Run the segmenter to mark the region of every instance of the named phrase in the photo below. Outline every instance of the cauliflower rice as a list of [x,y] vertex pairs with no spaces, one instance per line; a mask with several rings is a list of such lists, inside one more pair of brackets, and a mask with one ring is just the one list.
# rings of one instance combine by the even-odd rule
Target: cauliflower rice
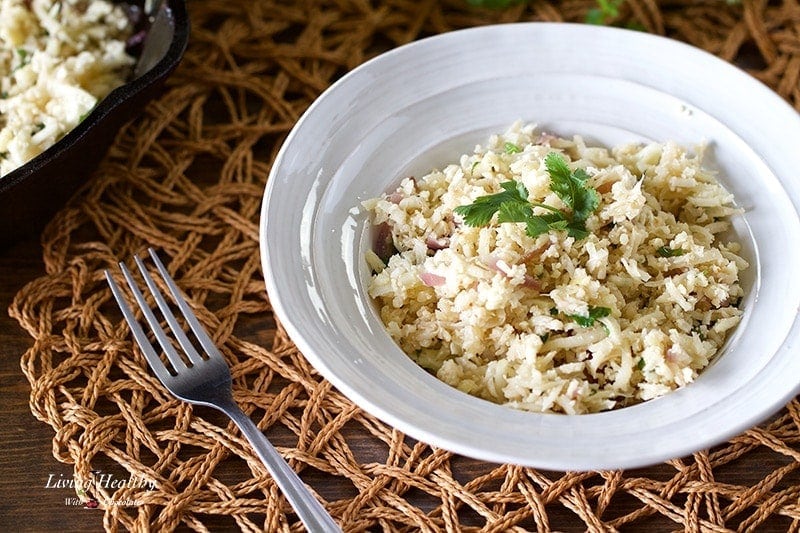
[[[465,392],[496,403],[534,412],[588,413],[618,408],[655,398],[693,381],[714,357],[742,316],[739,273],[749,265],[738,254],[740,246],[722,238],[737,210],[733,198],[701,164],[702,147],[695,156],[674,143],[622,145],[611,150],[586,146],[580,136],[570,140],[535,131],[535,126],[516,123],[502,135],[496,135],[457,162],[418,179],[405,178],[395,192],[364,202],[379,233],[389,237],[390,253],[367,252],[367,261],[374,271],[368,290],[390,335],[413,360],[445,382]],[[529,200],[565,208],[552,190],[543,159],[553,150],[561,154],[572,169],[583,168],[589,176],[587,184],[600,194],[600,205],[586,221],[589,236],[579,241],[560,230],[530,237],[522,223],[492,223],[484,227],[470,227],[454,209],[501,190],[500,184],[513,178],[528,188]],[[607,314],[590,317],[594,310],[606,308]]]
[[0,133],[0,176],[10,173],[47,149],[82,121],[100,100],[115,88],[125,83],[135,61],[125,50],[126,39],[131,35],[130,23],[123,9],[105,0],[0,0]]

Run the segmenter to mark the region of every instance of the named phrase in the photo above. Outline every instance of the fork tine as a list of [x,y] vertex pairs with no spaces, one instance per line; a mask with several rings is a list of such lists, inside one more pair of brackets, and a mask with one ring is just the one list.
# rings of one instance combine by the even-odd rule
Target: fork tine
[[180,325],[165,299],[156,285],[141,259],[135,255],[134,259],[144,279],[146,284],[179,344],[182,347],[192,364],[199,364],[203,362],[203,358],[197,351],[190,341]]
[[118,305],[123,314],[136,341],[153,371],[162,382],[171,378],[171,376],[149,341],[145,333],[137,321],[132,311],[128,305],[118,285],[114,280],[109,270],[105,270],[105,275],[107,282]]
[[181,293],[174,281],[154,250],[150,247],[148,251],[153,261],[171,293],[175,301],[185,318],[191,329],[206,352],[211,357],[223,358],[217,347],[208,335],[205,329],[199,322],[195,314]]
[[182,359],[171,343],[163,328],[160,325],[158,320],[148,305],[131,274],[131,273],[121,261],[119,265],[128,284],[128,285],[161,347],[167,356],[175,371],[179,373],[187,368],[186,364]]

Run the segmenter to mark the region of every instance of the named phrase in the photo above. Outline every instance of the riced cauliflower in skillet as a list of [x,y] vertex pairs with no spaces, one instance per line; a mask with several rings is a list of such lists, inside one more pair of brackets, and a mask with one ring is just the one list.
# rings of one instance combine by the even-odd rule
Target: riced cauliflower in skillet
[[125,83],[135,62],[125,51],[126,40],[131,34],[131,23],[122,8],[104,0],[0,0],[0,122],[0,176],[10,173],[53,145],[82,121],[100,100],[115,88]]

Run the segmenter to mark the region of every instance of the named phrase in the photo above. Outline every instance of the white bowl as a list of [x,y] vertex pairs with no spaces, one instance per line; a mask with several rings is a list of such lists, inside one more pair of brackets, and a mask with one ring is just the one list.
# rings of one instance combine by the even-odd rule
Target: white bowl
[[[681,456],[723,442],[776,412],[800,390],[799,320],[800,278],[795,272],[800,260],[800,149],[800,117],[788,104],[747,74],[702,51],[668,39],[637,32],[586,25],[523,23],[456,31],[403,46],[370,61],[340,79],[309,108],[288,137],[273,166],[265,194],[261,224],[261,250],[267,289],[275,312],[298,347],[319,372],[360,407],[416,439],[474,458],[559,470],[585,470],[637,467]],[[365,290],[370,276],[363,255],[369,244],[369,221],[359,202],[394,188],[403,177],[422,174],[451,160],[504,129],[518,118],[562,135],[582,134],[588,141],[608,146],[629,140],[674,140],[686,145],[709,141],[706,165],[718,170],[720,179],[747,212],[733,226],[751,264],[745,275],[745,318],[716,361],[692,384],[656,400],[610,412],[573,416],[522,412],[471,397],[437,380],[409,359],[388,336]]]

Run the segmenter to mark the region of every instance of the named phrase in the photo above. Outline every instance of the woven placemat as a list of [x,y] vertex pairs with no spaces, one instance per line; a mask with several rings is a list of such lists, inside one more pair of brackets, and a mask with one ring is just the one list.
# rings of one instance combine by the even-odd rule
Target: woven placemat
[[[104,507],[104,526],[110,530],[238,529],[250,531],[298,531],[302,528],[252,451],[232,425],[210,410],[192,407],[171,397],[150,373],[103,280],[103,271],[149,246],[157,248],[233,368],[236,398],[326,504],[346,531],[550,531],[681,530],[692,531],[800,529],[800,405],[795,399],[770,421],[717,448],[646,470],[578,473],[559,473],[472,461],[409,439],[356,407],[316,374],[273,318],[260,271],[257,228],[261,198],[271,161],[287,132],[312,101],[337,78],[375,54],[424,36],[487,23],[535,20],[583,22],[597,3],[588,0],[532,1],[497,10],[472,7],[467,0],[330,0],[317,2],[200,0],[190,3],[192,39],[185,59],[163,95],[122,131],[92,181],[55,218],[42,235],[46,274],[20,290],[9,311],[34,339],[33,347],[22,356],[22,368],[32,387],[31,407],[35,416],[55,429],[54,455],[74,467],[75,479],[90,479],[94,470],[109,469],[138,482],[118,489],[91,484],[83,495]],[[620,9],[605,22],[636,27],[688,42],[741,65],[800,109],[800,7],[796,1],[608,1]],[[730,481],[730,466],[745,464],[759,456],[758,475],[747,483]]]

